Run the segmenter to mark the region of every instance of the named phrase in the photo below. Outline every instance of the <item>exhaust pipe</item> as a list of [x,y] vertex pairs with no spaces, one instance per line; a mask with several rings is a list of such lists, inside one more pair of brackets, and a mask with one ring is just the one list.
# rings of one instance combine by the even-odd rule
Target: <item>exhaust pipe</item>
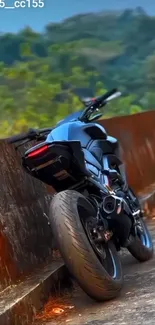
[[102,207],[103,211],[108,215],[115,213],[117,214],[115,215],[120,215],[121,212],[125,212],[128,216],[133,217],[136,215],[139,215],[140,211],[139,208],[137,211],[133,212],[131,210],[128,204],[124,198],[114,195],[107,195],[109,196],[105,196],[103,200]]
[[127,213],[127,214],[131,216],[132,214],[132,212],[129,207],[126,201],[121,197],[119,197],[115,195],[107,195],[103,200],[103,202],[102,207],[104,212],[108,215],[115,213],[117,215],[121,215],[119,214],[123,211]]
[[133,212],[131,210],[124,198],[116,196],[117,195],[109,195],[105,197],[104,197],[102,205],[103,213],[105,213],[105,217],[110,221],[110,220],[115,222],[115,229],[121,245],[123,247],[127,247],[129,244],[129,240],[128,240],[134,220],[134,218],[137,214],[138,216],[140,212],[139,208],[137,211]]
[[128,240],[132,225],[132,221],[129,215],[132,216],[132,211],[131,214],[127,204],[123,198],[113,195],[108,195],[103,199],[102,210],[105,215],[105,216],[110,222],[110,228],[112,225],[114,221],[115,230],[118,237],[120,241],[120,245],[123,247],[127,247],[128,243]]
[[116,209],[116,200],[114,196],[108,195],[110,196],[106,196],[103,200],[103,202],[102,207],[105,213],[108,214],[112,214]]

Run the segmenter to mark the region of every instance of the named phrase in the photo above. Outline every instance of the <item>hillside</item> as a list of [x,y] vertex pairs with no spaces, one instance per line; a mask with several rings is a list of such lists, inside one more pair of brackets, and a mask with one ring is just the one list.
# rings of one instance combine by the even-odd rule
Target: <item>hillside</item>
[[[6,119],[10,119],[9,125],[15,120],[15,116],[22,120],[24,125],[30,121],[37,126],[41,124],[48,124],[49,117],[53,123],[72,110],[79,107],[80,103],[75,95],[70,90],[83,87],[91,89],[91,93],[99,93],[110,87],[118,87],[123,91],[124,96],[117,104],[109,106],[108,115],[127,114],[146,109],[153,109],[155,106],[155,97],[154,93],[155,81],[155,17],[149,17],[141,7],[135,10],[126,10],[122,12],[106,12],[78,15],[65,20],[61,23],[54,24],[52,23],[46,26],[43,34],[37,33],[32,30],[28,27],[16,34],[9,33],[0,35],[0,59],[1,63],[0,78],[0,113],[5,124],[2,132],[12,132],[12,128],[8,130]],[[38,89],[44,94],[42,99],[37,99],[38,95]],[[50,107],[55,106],[56,114],[52,115]],[[42,123],[38,117],[38,112],[44,115]],[[20,126],[16,127],[14,125],[14,129],[20,130]],[[37,117],[35,121],[35,114],[37,114]]]

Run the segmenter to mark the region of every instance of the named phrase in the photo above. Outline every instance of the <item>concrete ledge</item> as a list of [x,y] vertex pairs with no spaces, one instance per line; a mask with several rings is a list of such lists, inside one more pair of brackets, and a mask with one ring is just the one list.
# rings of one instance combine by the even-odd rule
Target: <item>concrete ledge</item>
[[43,268],[38,271],[34,275],[27,277],[24,281],[17,284],[9,287],[0,293],[0,325],[30,325],[33,319],[36,314],[43,306],[49,297],[50,294],[54,294],[57,292],[62,290],[62,288],[68,287],[72,284],[66,267],[61,259],[55,261]]

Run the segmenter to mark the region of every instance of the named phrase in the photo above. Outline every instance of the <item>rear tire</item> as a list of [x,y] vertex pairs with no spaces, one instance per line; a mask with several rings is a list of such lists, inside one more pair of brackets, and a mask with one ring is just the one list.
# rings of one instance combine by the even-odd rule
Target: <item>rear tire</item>
[[150,260],[153,256],[153,245],[150,233],[144,220],[141,217],[141,224],[143,231],[143,235],[139,233],[132,241],[130,245],[128,247],[129,252],[135,257],[138,261],[143,262]]
[[[110,253],[113,269],[112,275],[110,275],[99,259],[93,248],[84,228],[83,223],[81,220],[94,215],[96,213],[93,207],[85,197],[76,191],[66,190],[55,195],[52,200],[50,207],[50,211],[49,216],[51,225],[62,256],[70,272],[74,276],[81,287],[90,297],[98,301],[108,300],[116,297],[121,289],[123,280],[122,277],[122,272],[121,263],[114,245],[112,241],[108,241],[108,250]],[[108,257],[106,257],[106,258],[108,262]]]

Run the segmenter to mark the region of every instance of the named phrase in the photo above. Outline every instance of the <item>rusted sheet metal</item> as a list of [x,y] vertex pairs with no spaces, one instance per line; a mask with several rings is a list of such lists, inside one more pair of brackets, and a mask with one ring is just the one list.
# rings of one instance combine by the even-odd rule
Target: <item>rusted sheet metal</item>
[[47,258],[52,257],[53,239],[51,228],[49,227],[47,218],[50,198],[47,195],[47,191],[43,184],[27,175],[22,168],[20,162],[20,158],[17,154],[13,146],[8,144],[3,141],[0,141],[0,193],[0,257],[1,261],[0,274],[0,290],[16,280],[20,276],[29,273],[36,267],[47,260]]
[[140,192],[151,184],[155,183],[155,111],[150,111],[129,116],[118,117],[104,120],[101,120],[101,124],[105,127],[109,134],[119,139],[120,142],[123,149],[123,157],[126,164],[129,183],[134,189],[135,191]]

